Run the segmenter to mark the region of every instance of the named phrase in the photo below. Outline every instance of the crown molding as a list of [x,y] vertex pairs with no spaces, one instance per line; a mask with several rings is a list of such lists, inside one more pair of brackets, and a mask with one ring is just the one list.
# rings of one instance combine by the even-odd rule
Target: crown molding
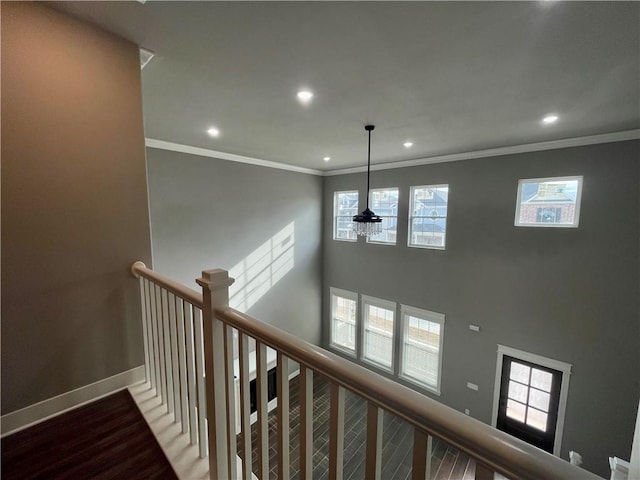
[[[573,147],[640,139],[640,129],[557,140],[504,147],[437,156],[404,161],[384,163],[371,165],[371,171],[410,167],[428,164],[448,162],[506,155]],[[322,176],[331,176],[365,172],[367,168],[363,166],[351,168],[327,171]]]
[[[514,154],[590,145],[640,139],[640,129],[632,130],[542,142],[518,145],[421,158],[410,160],[377,164],[370,166],[372,171],[418,166],[427,164],[449,162]],[[332,176],[366,172],[366,166],[323,171],[228,153],[197,147],[154,139],[146,138],[144,143],[148,147],[219,159],[300,173],[322,176]]]
[[222,152],[208,149],[148,138],[144,141],[147,147],[189,154],[219,159],[277,169],[290,171],[307,174],[322,176],[322,171],[271,161]]

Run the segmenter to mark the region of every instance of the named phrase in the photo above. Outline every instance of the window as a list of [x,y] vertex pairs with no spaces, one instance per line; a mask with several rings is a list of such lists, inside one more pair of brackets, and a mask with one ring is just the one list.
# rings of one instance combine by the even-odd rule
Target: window
[[399,194],[398,188],[384,188],[382,189],[374,189],[370,191],[370,199],[369,204],[374,213],[382,218],[382,233],[368,237],[367,242],[374,243],[396,245],[398,204],[398,198]]
[[519,180],[515,220],[515,226],[544,227],[578,227],[582,182],[583,176],[575,176],[573,177],[563,177]]
[[443,339],[443,333],[445,316],[442,314],[403,305],[401,309],[402,334],[401,349],[402,350],[400,372],[401,377],[426,388],[436,393],[440,394],[440,379]]
[[411,186],[408,246],[415,247],[445,249],[447,210],[449,185],[432,185],[430,186]]
[[330,289],[331,305],[330,345],[355,356],[356,348],[355,342],[356,334],[357,308],[357,293],[333,288]]
[[352,219],[358,212],[358,191],[343,191],[334,193],[333,240],[351,241],[353,242],[357,241],[357,236],[353,230]]
[[396,307],[395,303],[367,296],[362,296],[363,326],[362,359],[390,371],[393,371],[393,346],[395,313]]

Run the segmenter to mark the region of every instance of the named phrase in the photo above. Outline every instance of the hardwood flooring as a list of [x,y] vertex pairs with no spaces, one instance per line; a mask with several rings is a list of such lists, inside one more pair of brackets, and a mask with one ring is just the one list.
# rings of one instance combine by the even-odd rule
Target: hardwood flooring
[[171,480],[177,477],[128,391],[123,390],[116,393],[5,437],[1,441],[1,467],[3,480],[21,480],[40,479],[44,480],[85,479],[98,479],[102,480],[117,479],[137,480],[156,479]]
[[[383,422],[382,471],[381,478],[385,480],[395,479],[400,480],[410,479],[413,447],[413,430],[408,424],[392,414],[384,412]],[[366,401],[347,391],[345,397],[345,419],[343,480],[355,480],[364,479],[364,468],[366,436]],[[324,480],[328,478],[329,456],[329,382],[317,373],[314,377],[313,466],[313,479]],[[475,462],[467,456],[441,442],[434,439],[432,451],[431,468],[431,478],[437,480],[473,480],[475,473]],[[298,377],[290,380],[290,435],[292,448],[290,452],[290,466],[292,478],[299,479],[299,453],[298,448],[299,424]],[[269,413],[269,452],[270,480],[277,479],[277,427],[276,410]],[[258,472],[257,458],[256,424],[252,425],[253,471]],[[241,433],[238,437],[238,452],[240,452]]]

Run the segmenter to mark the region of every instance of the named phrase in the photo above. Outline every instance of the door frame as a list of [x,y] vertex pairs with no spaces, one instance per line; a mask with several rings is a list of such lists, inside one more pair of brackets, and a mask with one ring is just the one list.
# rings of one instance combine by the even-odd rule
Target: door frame
[[498,344],[493,407],[491,424],[495,429],[497,422],[503,363],[503,358],[505,355],[545,367],[560,371],[562,375],[560,390],[558,413],[556,424],[553,452],[554,455],[560,457],[561,447],[569,385],[572,365],[561,361],[552,359],[506,346]]

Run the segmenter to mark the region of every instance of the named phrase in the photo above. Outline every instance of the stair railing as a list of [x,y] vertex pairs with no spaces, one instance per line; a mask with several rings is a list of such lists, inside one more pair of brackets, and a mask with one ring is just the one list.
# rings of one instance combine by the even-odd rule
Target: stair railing
[[[214,479],[241,478],[245,480],[269,478],[269,442],[267,400],[267,346],[277,352],[277,471],[279,479],[290,479],[290,453],[292,449],[289,422],[289,368],[291,361],[299,364],[299,400],[300,418],[299,451],[299,478],[313,478],[313,376],[315,371],[330,381],[329,447],[328,480],[341,480],[343,471],[345,399],[346,389],[367,400],[365,462],[365,479],[381,480],[383,410],[392,413],[413,427],[412,480],[430,479],[430,437],[437,438],[475,459],[475,480],[489,480],[497,473],[513,480],[568,479],[593,480],[601,478],[354,363],[229,307],[229,286],[234,282],[225,270],[207,270],[196,281],[202,288],[202,295],[147,268],[140,261],[132,265],[132,272],[140,281],[147,378],[185,433],[190,432],[192,444],[199,444],[201,458],[209,454],[210,477]],[[249,339],[255,339],[257,411],[257,471],[252,473],[251,428],[249,398]],[[239,394],[236,394],[234,364],[234,331],[238,331]],[[240,406],[240,430],[243,434],[238,452],[236,445],[236,405]],[[241,460],[241,471],[237,471],[238,453]]]

